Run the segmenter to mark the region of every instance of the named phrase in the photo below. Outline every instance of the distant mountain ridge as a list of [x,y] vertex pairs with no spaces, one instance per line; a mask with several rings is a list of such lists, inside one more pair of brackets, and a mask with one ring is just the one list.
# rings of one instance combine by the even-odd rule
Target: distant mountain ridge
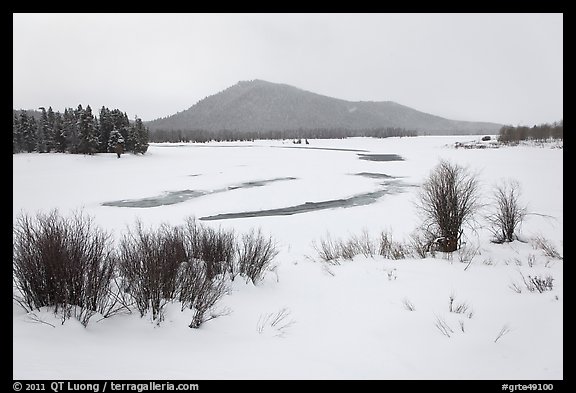
[[188,109],[167,117],[144,123],[152,130],[199,130],[216,131],[223,130],[246,131],[273,131],[323,129],[345,129],[356,130],[386,128],[400,128],[416,131],[422,134],[448,134],[463,133],[468,134],[497,133],[503,125],[495,123],[451,120],[419,111],[391,101],[374,102],[370,101],[348,101],[318,94],[284,84],[273,83],[257,79],[250,81],[242,81],[218,93],[205,98]]

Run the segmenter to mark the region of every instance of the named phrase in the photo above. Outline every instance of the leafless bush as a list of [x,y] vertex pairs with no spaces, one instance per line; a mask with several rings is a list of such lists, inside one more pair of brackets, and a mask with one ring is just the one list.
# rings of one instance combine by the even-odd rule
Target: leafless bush
[[275,332],[274,336],[279,337],[283,337],[286,333],[287,329],[294,324],[294,320],[288,319],[290,315],[290,310],[285,307],[274,313],[270,313],[260,316],[257,325],[257,331],[261,334],[270,328]]
[[543,278],[538,276],[533,276],[535,277],[528,276],[529,279],[537,290],[541,293],[545,291],[551,291],[553,288],[553,282],[554,278],[550,275],[547,275],[547,276]]
[[152,319],[160,323],[163,319],[164,307],[167,302],[175,297],[178,290],[177,283],[177,277],[180,264],[187,260],[187,253],[184,244],[184,237],[180,228],[162,225],[158,231],[144,229],[139,221],[134,231],[130,230],[121,240],[119,256],[119,270],[124,279],[124,290],[132,296],[141,316],[145,316],[149,309],[152,313]]
[[202,260],[206,262],[206,266],[207,274],[210,279],[217,275],[228,272],[232,273],[232,278],[236,274],[235,269],[235,235],[233,230],[226,231],[220,228],[217,230],[198,223],[193,217],[187,219],[184,228],[184,232],[186,240],[186,245],[190,257]]
[[355,256],[361,254],[357,244],[354,239],[350,239],[346,241],[340,239],[337,244],[338,249],[339,257],[346,260],[352,260]]
[[[408,258],[413,252],[411,244],[393,241],[390,233],[386,231],[382,231],[377,241],[372,240],[367,230],[363,230],[360,236],[354,235],[347,240],[338,239],[334,240],[328,234],[327,238],[320,240],[320,244],[313,243],[314,248],[318,254],[321,260],[335,264],[342,259],[347,260],[351,260],[358,255],[363,255],[366,257],[373,257],[376,255],[380,255],[386,258],[395,260]],[[427,254],[424,250],[423,256]]]
[[527,278],[520,272],[523,281],[526,287],[529,292],[533,292],[537,291],[540,293],[547,291],[551,291],[553,288],[553,283],[554,279],[550,274],[545,277],[527,275],[529,276]]
[[496,185],[494,190],[492,210],[486,217],[490,225],[490,229],[494,236],[494,243],[512,242],[516,238],[515,233],[518,228],[522,223],[526,215],[527,211],[526,207],[521,206],[519,201],[520,191],[520,184],[516,181],[511,180]]
[[405,244],[400,242],[396,242],[392,240],[392,236],[389,232],[383,231],[380,236],[379,250],[379,254],[386,258],[395,260],[404,259],[410,254],[409,247]]
[[222,296],[225,292],[225,278],[226,268],[233,256],[229,256],[227,249],[235,247],[230,232],[217,231],[197,224],[190,218],[184,227],[163,224],[156,230],[145,230],[139,222],[136,228],[123,237],[120,243],[119,266],[123,281],[123,289],[131,295],[142,317],[151,311],[151,319],[159,323],[164,319],[164,307],[169,301],[177,300],[181,302],[182,310],[188,308],[194,310],[190,327],[197,328],[207,320],[206,314]]
[[206,313],[211,310],[218,300],[226,293],[225,277],[223,274],[209,278],[205,260],[191,259],[181,264],[179,271],[178,288],[179,288],[178,299],[181,303],[182,310],[188,308],[193,311],[191,323],[188,326],[192,328],[198,328],[205,322],[213,317],[206,317]]
[[429,256],[429,253],[432,257],[436,257],[435,256],[434,250],[430,250],[430,246],[432,239],[428,239],[425,235],[421,230],[417,230],[410,235],[410,241],[408,247],[412,250],[412,254],[417,256],[423,259]]
[[28,311],[45,306],[54,308],[55,313],[61,312],[63,322],[74,315],[85,327],[93,315],[101,310],[109,302],[107,298],[116,263],[109,235],[95,226],[91,218],[81,213],[76,213],[70,218],[62,218],[56,210],[46,214],[39,213],[33,218],[25,214],[18,216],[13,232],[13,281],[21,295],[20,304]]
[[123,312],[132,313],[132,307],[134,304],[133,298],[123,290],[124,287],[122,283],[123,279],[116,273],[113,278],[109,288],[107,300],[102,306],[100,313],[102,314],[103,319],[105,319]]
[[479,246],[475,246],[466,244],[461,247],[461,248],[457,250],[457,254],[458,258],[461,263],[468,263],[464,269],[465,272],[471,265],[474,259],[479,253]]
[[454,303],[455,299],[455,295],[451,293],[449,300],[449,312],[461,314],[464,314],[468,312],[468,317],[471,318],[473,313],[470,311],[469,313],[469,307],[467,303],[466,302],[460,303]]
[[453,252],[458,248],[464,225],[472,223],[480,207],[479,200],[479,184],[477,176],[465,168],[442,159],[422,185],[420,196],[417,207],[423,219],[423,229],[437,240],[438,251],[447,252]]
[[533,247],[536,249],[541,249],[547,257],[555,259],[564,259],[557,250],[555,246],[547,239],[541,236],[537,236],[531,239]]
[[251,230],[246,234],[242,235],[241,242],[238,246],[238,263],[239,273],[249,278],[255,284],[261,280],[267,267],[278,253],[278,251],[271,237],[265,238],[260,229],[257,231]]
[[373,258],[376,254],[376,247],[374,243],[370,237],[368,230],[365,228],[359,236],[354,235],[351,239],[350,243],[354,244],[354,247],[356,251],[356,254],[361,254],[368,258],[369,257]]
[[406,257],[409,252],[409,248],[404,244],[392,241],[391,236],[386,232],[381,232],[381,237],[378,242],[372,240],[367,230],[363,230],[360,236],[354,235],[346,240],[337,239],[333,241],[330,236],[325,239],[320,239],[320,247],[313,242],[313,246],[317,252],[321,260],[337,264],[340,259],[351,260],[358,255],[363,255],[366,257],[373,257],[378,254],[391,259],[401,259]]
[[334,264],[338,264],[338,261],[341,256],[340,251],[339,243],[331,238],[330,234],[327,234],[327,237],[320,239],[320,243],[313,242],[312,245],[319,257],[322,261],[327,262]]
[[393,246],[392,241],[391,235],[387,232],[383,231],[380,235],[379,250],[379,254],[384,257],[387,258],[391,258]]
[[477,246],[469,245],[465,245],[458,249],[458,250],[457,254],[459,262],[464,263],[471,263],[471,262],[478,253],[479,247]]

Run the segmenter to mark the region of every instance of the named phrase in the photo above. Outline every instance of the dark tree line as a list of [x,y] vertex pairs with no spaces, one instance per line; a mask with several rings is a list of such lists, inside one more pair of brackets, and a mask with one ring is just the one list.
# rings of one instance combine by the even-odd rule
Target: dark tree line
[[64,113],[54,112],[50,106],[47,111],[44,107],[39,108],[41,112],[38,118],[25,109],[14,113],[13,120],[13,153],[26,152],[65,152],[77,154],[88,154],[113,152],[117,144],[123,145],[123,151],[143,154],[147,151],[149,134],[141,119],[137,118],[131,123],[126,114],[117,109],[111,110],[103,106],[97,118],[93,113],[90,106],[83,108],[81,104],[76,109],[70,108],[65,109]]
[[236,141],[252,141],[256,139],[262,139],[275,140],[290,139],[294,140],[303,139],[341,139],[349,137],[368,137],[383,138],[397,136],[416,136],[417,132],[396,128],[384,128],[359,130],[347,129],[323,129],[293,130],[287,130],[279,131],[275,130],[263,131],[248,131],[226,130],[213,131],[205,130],[171,130],[159,129],[150,131],[150,141],[158,143],[165,142],[185,142]]
[[533,127],[521,126],[514,127],[512,126],[504,126],[500,129],[498,139],[499,142],[508,143],[515,143],[521,140],[534,140],[541,141],[549,139],[559,139],[563,140],[563,119],[562,121],[551,123],[553,124],[546,123],[539,125],[534,125]]

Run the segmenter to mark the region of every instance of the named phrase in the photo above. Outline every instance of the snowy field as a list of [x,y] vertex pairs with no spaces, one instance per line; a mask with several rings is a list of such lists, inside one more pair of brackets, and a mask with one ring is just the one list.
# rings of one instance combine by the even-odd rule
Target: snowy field
[[[193,215],[206,225],[244,232],[256,227],[276,239],[279,251],[273,268],[257,286],[237,279],[216,306],[226,314],[207,322],[198,329],[188,329],[191,315],[174,304],[167,309],[166,319],[159,327],[136,312],[99,320],[96,315],[86,329],[72,318],[64,324],[47,309],[30,315],[13,302],[13,379],[499,379],[514,380],[563,379],[563,260],[548,257],[530,241],[536,237],[547,239],[563,256],[563,150],[545,146],[524,146],[478,149],[454,148],[454,143],[474,140],[475,136],[432,136],[382,139],[310,140],[310,145],[294,145],[290,142],[270,141],[200,144],[151,144],[145,156],[105,154],[90,156],[63,154],[17,154],[13,156],[13,221],[22,212],[33,214],[57,208],[63,216],[80,209],[94,218],[96,224],[118,239],[139,219],[149,228],[165,223],[179,225]],[[523,242],[495,245],[486,227],[466,232],[467,248],[478,250],[470,263],[463,263],[456,252],[451,260],[437,253],[436,258],[396,260],[360,256],[333,266],[320,261],[312,244],[328,236],[345,239],[366,231],[376,238],[382,230],[391,233],[394,240],[405,241],[421,222],[414,206],[418,187],[442,157],[478,173],[484,202],[489,200],[494,183],[506,179],[517,179],[529,212],[519,233]],[[542,293],[526,291],[521,276],[553,276],[553,289]],[[466,307],[463,313],[449,312],[450,297]],[[281,323],[273,325],[269,316],[280,316]],[[512,289],[513,284],[524,289],[520,294]]]

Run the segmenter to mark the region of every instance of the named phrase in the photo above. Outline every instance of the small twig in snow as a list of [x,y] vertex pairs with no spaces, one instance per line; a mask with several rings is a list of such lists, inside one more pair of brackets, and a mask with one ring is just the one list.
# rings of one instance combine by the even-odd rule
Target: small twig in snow
[[511,329],[507,326],[509,325],[504,325],[497,336],[494,341],[495,343],[503,336],[511,331]]
[[404,298],[403,301],[404,307],[409,311],[414,311],[415,309],[415,308],[414,304],[410,302],[407,298]]
[[445,321],[445,320],[437,316],[436,317],[436,321],[435,326],[439,329],[441,333],[449,338],[451,337],[450,333],[454,333],[454,332],[450,327]]
[[33,322],[42,323],[50,326],[54,328],[55,328],[55,325],[53,325],[47,322],[42,320],[34,313],[30,313],[29,315],[28,313],[28,318]]
[[258,321],[257,329],[260,334],[264,332],[265,328],[267,325],[276,330],[277,334],[274,335],[277,337],[283,337],[286,332],[285,330],[295,323],[293,320],[286,320],[290,314],[290,310],[288,308],[284,307],[276,313],[270,313],[265,315],[261,315]]

